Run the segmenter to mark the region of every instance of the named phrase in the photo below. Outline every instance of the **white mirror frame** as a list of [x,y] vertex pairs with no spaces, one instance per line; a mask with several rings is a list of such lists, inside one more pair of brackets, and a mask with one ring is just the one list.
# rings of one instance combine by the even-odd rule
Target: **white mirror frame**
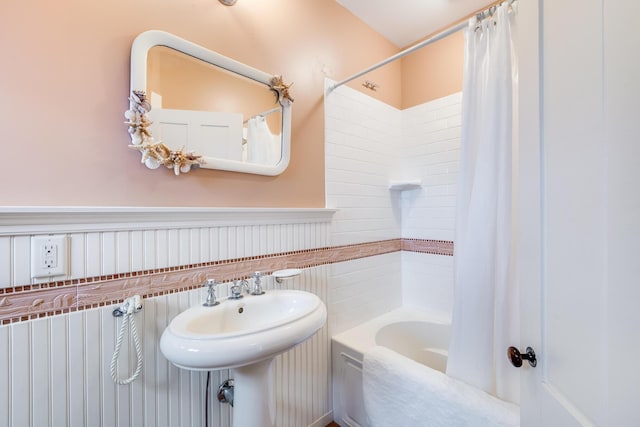
[[[148,136],[151,144],[153,141],[150,134],[146,127],[146,123],[141,126],[139,120],[135,125],[131,116],[137,114],[145,117],[141,120],[146,120],[146,112],[140,109],[140,103],[136,103],[134,94],[145,93],[147,86],[147,58],[150,49],[155,46],[164,46],[168,47],[245,77],[264,84],[277,92],[282,110],[282,149],[280,161],[274,165],[267,165],[201,156],[195,155],[196,161],[191,160],[188,164],[196,164],[201,163],[203,167],[213,169],[271,176],[280,175],[287,167],[290,160],[291,116],[291,106],[292,100],[288,93],[288,85],[284,85],[280,76],[274,76],[234,60],[172,34],[158,30],[151,30],[142,33],[136,37],[132,45],[130,86],[131,90],[130,109],[125,115],[129,121],[129,130],[133,143],[130,147],[138,149],[143,155],[142,163],[153,169],[159,165],[150,166],[145,160],[149,157],[148,148],[142,149],[140,131]],[[181,172],[188,172],[190,168],[183,169],[179,166],[167,165],[175,170],[176,176]],[[180,150],[171,154],[185,155]],[[273,86],[278,82],[279,86]]]

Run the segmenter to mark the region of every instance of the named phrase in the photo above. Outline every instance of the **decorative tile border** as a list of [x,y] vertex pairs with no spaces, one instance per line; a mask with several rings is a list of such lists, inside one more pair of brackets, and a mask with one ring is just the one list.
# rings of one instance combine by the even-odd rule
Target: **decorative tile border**
[[425,253],[442,255],[453,256],[454,244],[452,241],[433,240],[413,239],[402,239],[402,250],[405,251]]
[[451,256],[453,252],[453,242],[416,239],[393,239],[383,241],[315,249],[219,261],[185,266],[71,280],[38,285],[27,285],[10,288],[0,289],[0,324],[14,323],[43,317],[114,304],[122,301],[132,295],[139,294],[144,298],[191,290],[199,287],[208,278],[214,278],[219,281],[226,282],[248,278],[248,273],[256,271],[270,273],[276,270],[290,268],[307,268],[352,260],[400,251],[408,251]]

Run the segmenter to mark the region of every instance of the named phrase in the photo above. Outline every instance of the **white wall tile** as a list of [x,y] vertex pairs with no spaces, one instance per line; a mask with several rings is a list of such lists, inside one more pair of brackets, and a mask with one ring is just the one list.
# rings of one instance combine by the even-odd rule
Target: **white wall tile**
[[[461,94],[455,94],[428,103],[418,108],[405,110],[403,115],[406,144],[403,153],[403,166],[411,177],[423,181],[421,190],[403,192],[402,197],[402,237],[441,240],[453,240],[455,228],[455,185],[457,180],[460,140]],[[450,316],[453,298],[453,257],[425,254],[403,252],[402,270],[403,304],[431,311],[443,317]]]
[[455,220],[455,187],[459,165],[461,94],[458,93],[403,111],[404,134],[403,167],[412,178],[422,180],[422,189],[406,192],[402,196],[402,237],[441,240],[453,240]]
[[[327,205],[340,209],[334,218],[332,243],[337,245],[398,238],[453,240],[455,220],[455,187],[458,170],[462,96],[458,93],[405,110],[399,111],[348,87],[342,86],[325,97],[325,156]],[[336,333],[374,317],[395,304],[413,305],[439,313],[449,313],[451,308],[453,283],[453,258],[438,255],[403,253],[401,263],[389,262],[369,266],[371,258],[332,265],[331,288],[331,309],[332,331]],[[387,187],[389,179],[422,180],[422,189],[390,194]],[[374,295],[384,295],[388,303],[376,301]]]
[[[333,239],[334,244],[360,243],[367,239],[378,240],[400,237],[445,240],[453,240],[455,209],[455,184],[457,179],[460,137],[461,93],[454,94],[405,110],[399,111],[344,85],[325,97],[326,173],[327,206],[340,209],[334,218]],[[400,206],[394,206],[394,200],[387,188],[389,179],[416,179],[422,181],[423,189],[402,193]],[[432,198],[434,192],[443,192],[443,188],[447,190],[446,197]],[[380,139],[381,134],[395,139]],[[375,221],[370,220],[374,211]]]
[[332,244],[341,245],[398,238],[400,234],[400,217],[396,214],[388,187],[388,183],[395,173],[396,166],[400,158],[400,111],[372,98],[343,86],[333,91],[325,99],[325,162],[326,202],[328,207],[339,209],[334,218],[332,232]]
[[346,262],[331,264],[331,270],[329,293],[329,318],[331,335],[336,334],[400,306],[402,302],[402,290],[401,283],[402,277],[400,252],[358,259]]
[[450,318],[453,306],[453,257],[449,256],[410,252],[402,252],[402,304],[430,312],[441,318]]

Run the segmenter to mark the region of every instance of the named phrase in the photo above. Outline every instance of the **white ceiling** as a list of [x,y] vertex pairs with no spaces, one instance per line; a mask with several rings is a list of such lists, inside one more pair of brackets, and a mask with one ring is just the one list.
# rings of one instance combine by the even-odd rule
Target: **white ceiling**
[[363,21],[369,26],[399,47],[405,47],[426,36],[436,31],[443,29],[452,23],[488,5],[491,0],[335,0],[341,5]]

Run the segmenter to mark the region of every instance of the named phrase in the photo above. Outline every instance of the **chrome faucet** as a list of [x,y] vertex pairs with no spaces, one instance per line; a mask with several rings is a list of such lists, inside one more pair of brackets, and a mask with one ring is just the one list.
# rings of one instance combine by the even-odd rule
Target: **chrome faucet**
[[250,289],[247,280],[243,280],[239,282],[236,280],[234,280],[232,285],[230,289],[231,293],[229,297],[229,299],[235,300],[243,298],[242,291],[244,288],[248,294],[249,292],[250,294]]
[[214,286],[221,284],[214,279],[207,279],[203,285],[208,287],[206,300],[202,305],[206,307],[211,307],[219,304],[219,301],[216,300],[215,291]]
[[255,272],[252,276],[254,280],[253,284],[253,288],[251,292],[251,295],[261,295],[265,293],[266,292],[262,289],[261,282],[261,278],[262,276],[260,272]]

